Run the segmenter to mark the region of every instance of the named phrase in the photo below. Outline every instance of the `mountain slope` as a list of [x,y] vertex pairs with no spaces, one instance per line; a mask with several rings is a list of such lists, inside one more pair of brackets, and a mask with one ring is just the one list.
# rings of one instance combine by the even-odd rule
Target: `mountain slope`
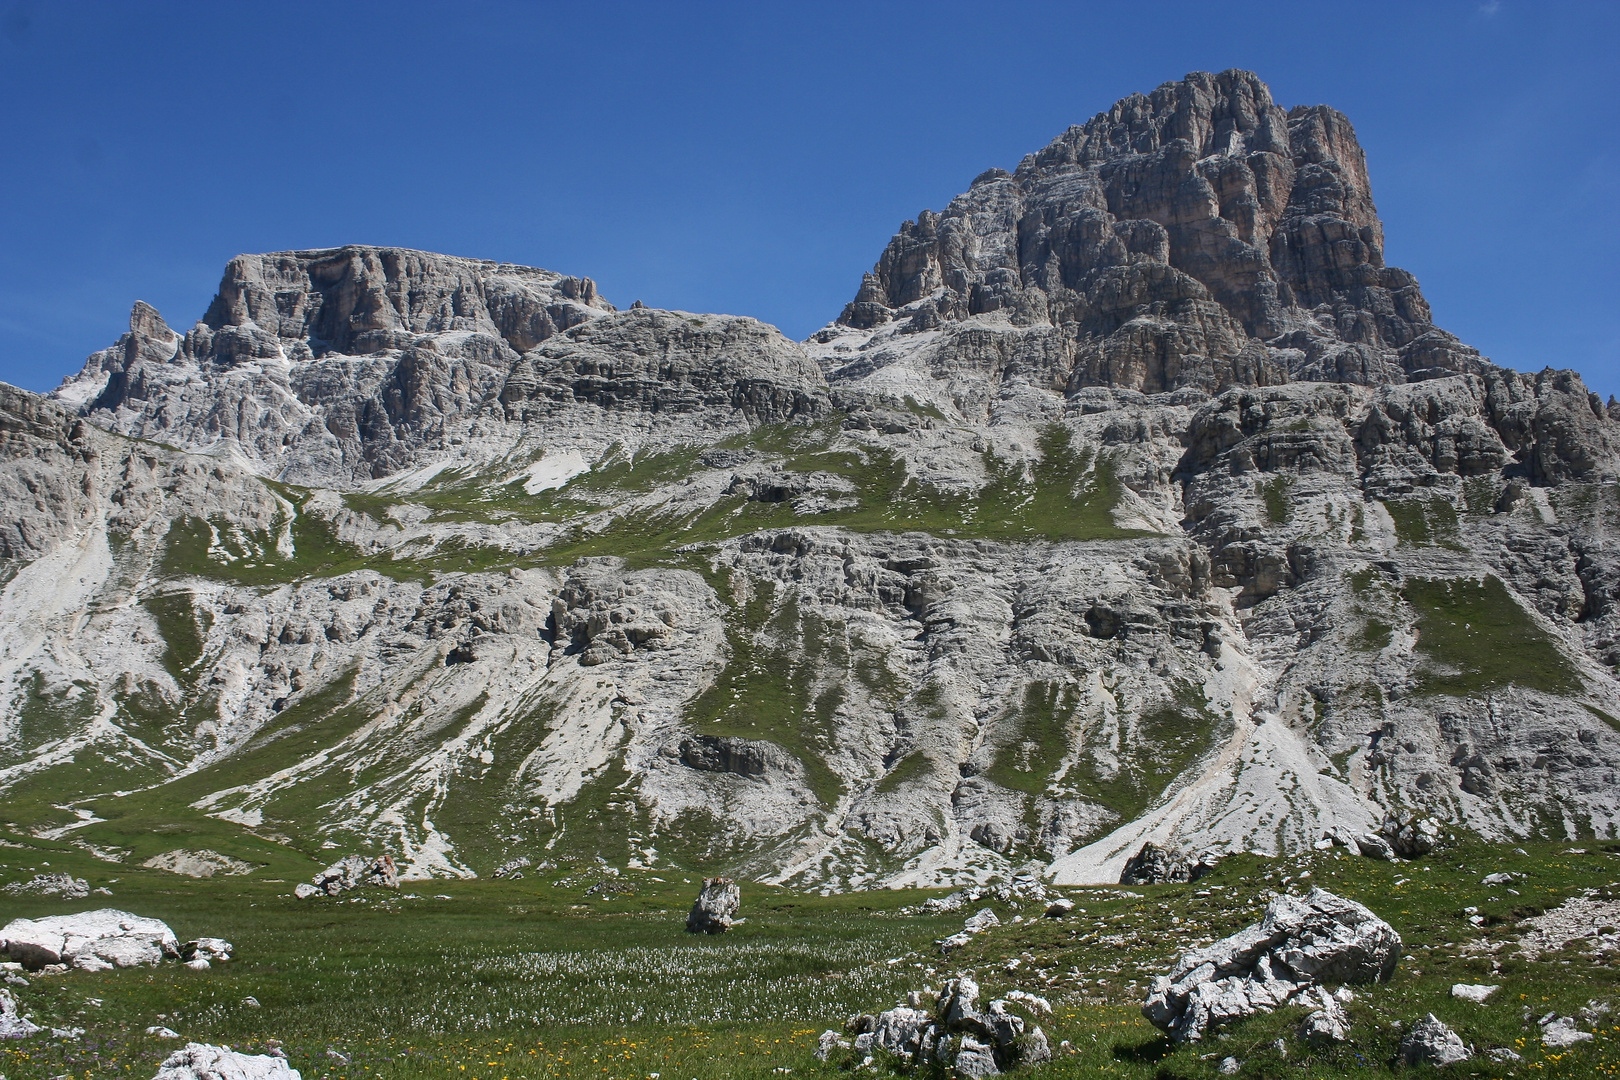
[[1363,832],[1391,809],[1424,811],[1487,837],[1615,835],[1620,743],[1619,565],[1606,537],[1619,518],[1620,426],[1570,372],[1502,370],[1436,327],[1411,275],[1386,266],[1363,155],[1345,118],[1323,106],[1282,111],[1252,74],[1197,74],[1129,99],[900,231],[840,318],[800,346],[752,319],[609,306],[586,278],[415,252],[360,247],[236,258],[205,318],[182,337],[139,304],[127,335],[46,400],[10,389],[0,401],[6,515],[1,786],[5,820],[129,860],[196,845],[253,856],[369,846],[394,850],[410,875],[487,873],[516,856],[732,870],[801,886],[848,887],[979,879],[1034,866],[1061,881],[1111,880],[1141,842],[1296,851],[1334,827]]

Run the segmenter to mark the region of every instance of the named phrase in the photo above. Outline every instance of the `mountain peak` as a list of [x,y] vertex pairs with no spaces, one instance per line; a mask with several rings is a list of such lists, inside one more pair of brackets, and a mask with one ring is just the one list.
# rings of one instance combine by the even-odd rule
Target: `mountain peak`
[[1146,94],[1132,94],[1023,159],[1015,173],[990,169],[941,213],[926,211],[901,227],[838,320],[845,327],[868,331],[891,323],[904,332],[929,329],[998,313],[1013,326],[1050,328],[1066,359],[1051,373],[1055,390],[1102,386],[1155,392],[1190,387],[1206,391],[1305,380],[1387,385],[1480,370],[1479,354],[1436,327],[1414,276],[1384,263],[1382,228],[1372,198],[1364,153],[1347,118],[1325,105],[1283,110],[1254,73],[1232,69],[1218,74],[1195,72]]

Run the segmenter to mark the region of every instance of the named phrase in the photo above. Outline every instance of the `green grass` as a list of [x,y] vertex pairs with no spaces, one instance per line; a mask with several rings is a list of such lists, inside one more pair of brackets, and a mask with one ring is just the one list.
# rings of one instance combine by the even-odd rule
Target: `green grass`
[[1290,515],[1289,491],[1293,483],[1292,476],[1278,475],[1259,484],[1258,488],[1265,510],[1267,522],[1272,525],[1281,525],[1286,523]]
[[[1567,843],[1529,843],[1522,857],[1497,844],[1467,844],[1412,863],[1388,864],[1327,851],[1290,860],[1234,855],[1196,885],[1063,889],[1083,909],[1062,920],[1039,919],[1039,907],[989,903],[1004,923],[942,961],[931,942],[959,928],[962,915],[928,917],[904,912],[924,894],[882,891],[823,898],[745,883],[743,923],[722,937],[694,938],[681,929],[697,881],[679,872],[605,874],[594,862],[576,861],[514,881],[435,881],[305,902],[289,899],[291,884],[251,876],[195,881],[96,861],[66,846],[13,835],[0,851],[0,882],[63,870],[111,887],[114,898],[75,902],[8,897],[9,917],[113,905],[168,921],[181,938],[217,934],[235,943],[237,960],[200,973],[178,967],[34,977],[16,992],[25,1010],[44,1025],[85,1027],[79,1040],[40,1038],[0,1043],[0,1070],[11,1080],[150,1075],[176,1044],[143,1035],[145,1027],[163,1023],[188,1038],[260,1053],[276,1039],[307,1080],[565,1078],[711,1080],[778,1075],[833,1077],[847,1074],[810,1056],[818,1032],[959,972],[973,973],[989,998],[1018,988],[1049,998],[1055,1014],[1041,1021],[1058,1054],[1051,1064],[1019,1072],[1036,1080],[1107,1077],[1123,1080],[1215,1080],[1220,1059],[1232,1055],[1247,1080],[1340,1076],[1602,1077],[1620,1071],[1620,1021],[1609,1015],[1593,1040],[1559,1052],[1541,1046],[1533,1018],[1620,996],[1620,963],[1576,948],[1530,960],[1517,951],[1518,921],[1589,889],[1613,897],[1616,858],[1601,847],[1570,855]],[[1147,983],[1185,949],[1257,921],[1269,891],[1302,892],[1313,883],[1368,905],[1402,934],[1404,958],[1389,984],[1357,988],[1347,1046],[1314,1050],[1295,1035],[1303,1010],[1289,1006],[1242,1022],[1201,1043],[1173,1046],[1139,1015]],[[1480,1057],[1448,1071],[1404,1070],[1394,1064],[1400,1028],[1433,1011],[1476,1048],[1513,1047],[1525,1058],[1516,1068]],[[1455,982],[1501,985],[1483,1007],[1450,997]],[[1502,870],[1526,875],[1514,896],[1479,879]]]
[[1078,794],[1113,810],[1121,821],[1134,820],[1147,810],[1177,778],[1182,776],[1213,748],[1226,725],[1212,713],[1197,687],[1180,687],[1172,703],[1149,710],[1140,717],[1134,731],[1122,732],[1118,769],[1114,769],[1094,751],[1085,752],[1064,778],[1065,785],[1075,788]]
[[1002,741],[992,765],[984,772],[987,778],[1004,787],[1037,795],[1045,791],[1071,743],[1069,727],[1079,702],[1078,687],[1068,684],[1038,681],[1027,684],[1016,707],[1009,709],[997,730]]
[[1455,548],[1460,547],[1459,522],[1455,506],[1445,497],[1390,499],[1385,506],[1394,522],[1398,541],[1404,543],[1418,545],[1436,545]]
[[779,602],[770,583],[757,584],[744,604],[727,618],[728,663],[713,685],[692,704],[686,716],[693,727],[705,734],[769,741],[796,757],[804,766],[812,792],[826,807],[835,804],[843,789],[842,781],[825,763],[824,756],[832,750],[835,734],[827,711],[814,709],[812,686],[821,663],[837,664],[844,643],[822,616],[803,609],[792,592]]
[[1401,593],[1416,615],[1418,631],[1417,650],[1426,663],[1419,670],[1419,691],[1426,694],[1465,696],[1511,685],[1553,694],[1580,693],[1582,686],[1577,673],[1546,633],[1538,627],[1494,574],[1481,580],[1408,578]]

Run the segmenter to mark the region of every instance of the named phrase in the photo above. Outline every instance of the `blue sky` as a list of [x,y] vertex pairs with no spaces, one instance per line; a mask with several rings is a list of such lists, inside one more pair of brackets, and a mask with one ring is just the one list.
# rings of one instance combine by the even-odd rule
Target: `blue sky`
[[1009,3],[620,4],[478,3],[163,3],[0,0],[0,380],[45,391],[124,331],[132,301],[144,298],[182,329],[202,315],[227,259],[238,253],[371,242],[531,264],[593,277],[612,302],[754,315],[801,339],[838,314],[901,220],[943,205],[989,165],[1005,167],[1124,96],[1199,69],[1253,68],[1283,105],[1329,103],[1349,114],[1367,150],[1391,262],[1417,274],[1440,324],[1512,368],[1575,367],[1600,393],[1620,393],[1620,4],[1528,2],[1031,4]]

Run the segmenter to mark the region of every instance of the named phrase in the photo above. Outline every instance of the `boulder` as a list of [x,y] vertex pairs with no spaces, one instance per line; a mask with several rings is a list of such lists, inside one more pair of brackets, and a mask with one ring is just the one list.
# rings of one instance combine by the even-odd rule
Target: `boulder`
[[1389,979],[1398,961],[1401,939],[1394,929],[1361,905],[1315,888],[1306,897],[1280,896],[1271,901],[1261,922],[1209,946],[1184,953],[1168,974],[1154,979],[1142,1010],[1145,1017],[1177,1041],[1197,1040],[1210,1030],[1295,999],[1305,990],[1322,983],[1364,983]]
[[1579,1042],[1592,1040],[1594,1035],[1577,1027],[1573,1018],[1560,1016],[1542,1025],[1542,1041],[1547,1047],[1558,1049],[1565,1048]]
[[1401,1041],[1399,1055],[1406,1065],[1430,1064],[1439,1068],[1469,1059],[1472,1055],[1459,1036],[1431,1013],[1424,1018],[1416,1022]]
[[185,942],[180,947],[180,958],[188,962],[197,959],[208,961],[229,961],[232,957],[233,947],[229,941],[215,937],[204,937]]
[[4,892],[11,895],[31,895],[54,896],[70,899],[82,899],[90,895],[90,888],[87,880],[73,877],[66,873],[36,875],[31,881],[10,883],[4,887]]
[[1193,855],[1174,848],[1161,847],[1148,841],[1126,862],[1119,881],[1125,885],[1140,885],[1196,881],[1215,867],[1217,860],[1212,854]]
[[267,1055],[249,1055],[237,1053],[223,1047],[206,1044],[190,1043],[166,1058],[151,1080],[301,1080],[301,1075],[283,1058]]
[[741,896],[739,886],[734,881],[724,878],[705,878],[699,894],[688,916],[686,928],[689,933],[723,933],[734,924],[734,917],[740,906]]
[[975,934],[1000,926],[1000,921],[991,908],[984,908],[964,921],[964,932]]
[[1395,858],[1395,852],[1387,840],[1375,833],[1366,833],[1354,838],[1357,851],[1362,856],[1389,862]]
[[[351,855],[339,860],[316,875],[312,880],[314,890],[334,897],[345,891],[363,886],[398,888],[397,868],[391,856],[384,854],[374,859],[363,856]],[[295,895],[305,898],[315,893],[295,889]]]
[[0,987],[0,1039],[14,1039],[27,1037],[42,1029],[22,1015],[15,998],[9,990]]
[[1403,811],[1387,814],[1378,832],[1388,841],[1396,855],[1408,859],[1418,858],[1429,853],[1442,843],[1441,826],[1431,818]]
[[90,970],[150,964],[178,956],[178,941],[166,923],[113,909],[103,909],[71,915],[53,916],[36,920],[16,919],[0,930],[4,954],[32,970],[59,963]]

